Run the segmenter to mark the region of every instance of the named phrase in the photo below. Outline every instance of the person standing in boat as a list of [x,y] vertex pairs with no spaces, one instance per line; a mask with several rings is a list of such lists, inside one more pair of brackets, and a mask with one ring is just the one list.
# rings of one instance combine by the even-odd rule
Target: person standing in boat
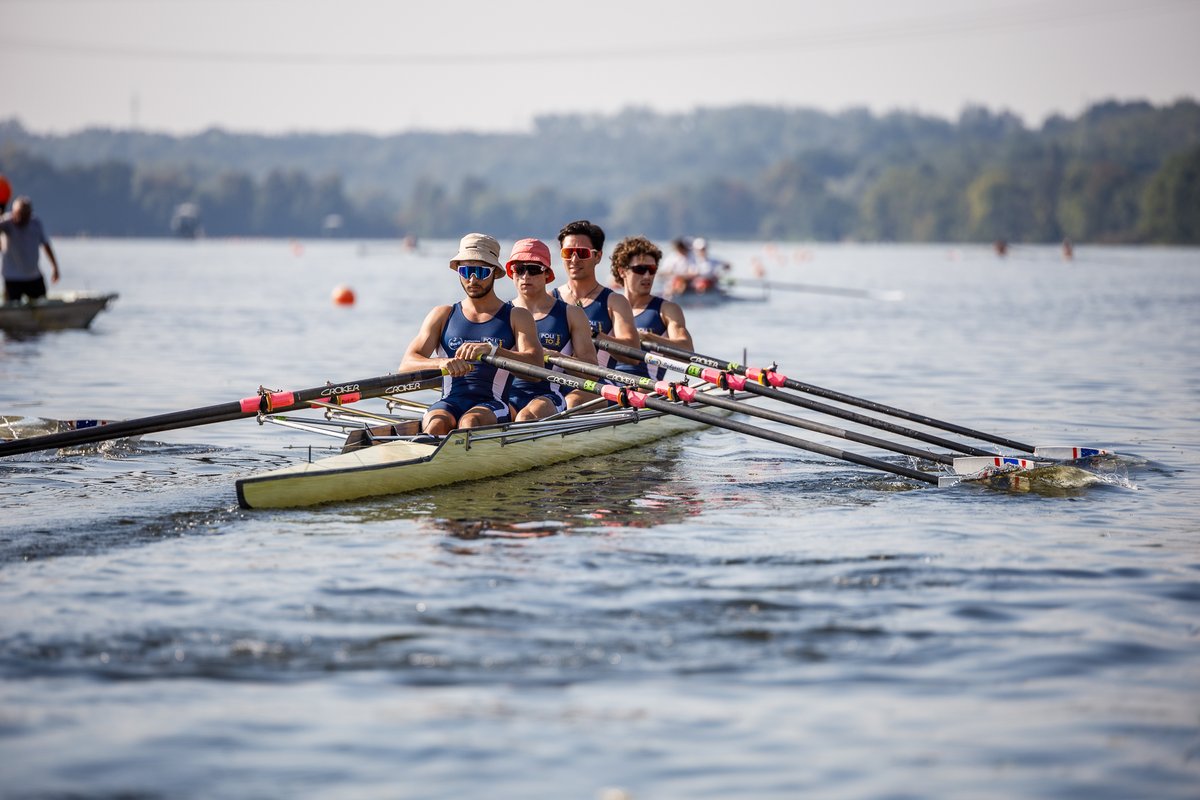
[[55,255],[40,219],[33,216],[32,201],[26,196],[19,196],[14,201],[11,213],[0,216],[0,240],[2,244],[2,265],[0,269],[4,283],[4,302],[16,302],[27,296],[31,302],[47,295],[45,281],[39,265],[39,250],[44,249],[52,267],[51,278],[52,283],[57,283],[61,276]]
[[[629,302],[621,295],[601,285],[596,278],[596,269],[601,260],[605,234],[599,226],[586,220],[578,220],[563,226],[558,235],[562,258],[567,272],[567,284],[554,290],[553,297],[582,308],[589,321],[593,336],[611,339],[631,347],[640,347]],[[593,395],[578,391],[570,394],[567,399],[569,409],[594,398]],[[599,366],[608,366],[613,359],[609,353],[601,351],[597,355]]]
[[497,240],[485,234],[471,233],[461,239],[457,254],[449,263],[450,268],[457,271],[465,298],[454,305],[439,305],[428,313],[417,335],[408,346],[399,368],[400,372],[432,368],[445,370],[442,398],[430,406],[423,419],[424,433],[441,436],[457,428],[469,428],[511,421],[514,413],[506,398],[512,381],[511,373],[477,361],[483,355],[499,355],[541,367],[544,361],[535,323],[530,311],[501,300],[495,293],[495,280],[505,272],[499,261],[500,246]]
[[[694,350],[692,337],[687,328],[683,309],[676,303],[651,293],[663,252],[644,236],[624,238],[611,253],[611,271],[614,278],[621,284],[634,316],[635,325],[641,339],[672,345],[690,351]],[[651,375],[648,367],[643,361],[636,364],[616,363],[615,369],[635,375],[661,380],[666,369],[655,367],[655,374]]]
[[[549,247],[539,239],[529,238],[515,243],[506,266],[507,275],[514,280],[519,294],[512,304],[530,312],[535,321],[541,346],[544,352],[554,351],[590,363],[596,364],[596,352],[592,341],[589,321],[582,308],[569,304],[547,292],[546,287],[554,278]],[[565,410],[568,396],[580,390],[564,392],[561,386],[547,381],[534,381],[515,376],[508,397],[509,403],[517,410],[516,421],[525,421],[547,417]]]

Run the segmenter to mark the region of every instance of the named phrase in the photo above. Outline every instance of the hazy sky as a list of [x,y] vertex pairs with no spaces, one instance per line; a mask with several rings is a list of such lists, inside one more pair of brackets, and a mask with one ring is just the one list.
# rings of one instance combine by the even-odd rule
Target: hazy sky
[[968,103],[1013,111],[1035,126],[1051,113],[1074,114],[1103,99],[1146,99],[1159,104],[1200,95],[1200,0],[822,0],[815,2],[600,0],[584,4],[530,0],[445,0],[423,3],[381,0],[0,0],[0,118],[16,117],[32,131],[62,133],[93,125],[191,134],[210,127],[272,133],[291,131],[523,130],[539,115],[560,112],[612,112],[633,105],[671,112],[742,103],[811,107],[833,112],[862,105],[878,113],[898,109],[954,118]]

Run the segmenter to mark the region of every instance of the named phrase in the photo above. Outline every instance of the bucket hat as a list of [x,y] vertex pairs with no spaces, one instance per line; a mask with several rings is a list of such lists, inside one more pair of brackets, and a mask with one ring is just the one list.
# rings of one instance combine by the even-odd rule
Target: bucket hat
[[542,264],[545,269],[544,274],[548,283],[554,280],[554,276],[551,266],[551,256],[548,246],[540,240],[535,238],[528,238],[517,241],[514,245],[505,266],[508,277],[513,278],[513,268],[516,263],[525,263],[532,262]]
[[469,233],[460,240],[458,252],[449,263],[450,268],[456,270],[461,261],[480,261],[503,272],[503,268],[499,260],[500,248],[499,242],[494,238],[488,235],[479,233]]

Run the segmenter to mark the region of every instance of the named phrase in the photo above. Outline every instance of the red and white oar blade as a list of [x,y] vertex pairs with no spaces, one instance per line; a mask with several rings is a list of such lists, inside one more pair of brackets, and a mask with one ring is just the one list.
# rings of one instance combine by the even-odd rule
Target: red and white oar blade
[[1034,456],[1060,461],[1068,461],[1105,455],[1113,455],[1112,451],[1096,448],[1055,445],[1051,446],[1037,446],[1034,450]]
[[1040,462],[1025,458],[1008,456],[965,456],[953,458],[952,471],[958,475],[970,476],[994,474],[1016,470],[1027,470],[1047,466],[1047,462]]

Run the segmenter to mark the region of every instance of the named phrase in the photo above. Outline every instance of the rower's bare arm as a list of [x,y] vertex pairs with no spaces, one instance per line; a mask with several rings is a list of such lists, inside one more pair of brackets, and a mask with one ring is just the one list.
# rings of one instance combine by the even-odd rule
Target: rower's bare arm
[[448,374],[456,377],[467,374],[473,368],[469,363],[457,358],[434,357],[441,334],[452,308],[445,305],[436,307],[429,312],[416,336],[410,343],[398,368],[399,372],[424,369],[445,369]]
[[574,306],[566,306],[567,318],[572,346],[572,357],[593,364],[597,364],[597,357],[595,347],[592,340],[590,324],[585,312],[581,308]]
[[[640,348],[640,340],[631,307],[625,296],[614,293],[608,296],[608,307],[610,318],[613,324],[612,333],[608,338],[635,349]],[[635,360],[613,355],[616,359],[629,363],[640,363]]]
[[510,313],[510,324],[516,337],[514,347],[511,351],[500,349],[499,354],[508,355],[531,365],[539,367],[544,367],[544,358],[543,351],[538,334],[535,320],[530,312],[524,308],[514,307]]
[[660,309],[660,315],[666,326],[665,336],[658,336],[651,334],[642,334],[642,338],[654,340],[684,348],[689,351],[694,351],[693,340],[686,326],[685,316],[681,307],[676,303],[669,301],[664,301]]

